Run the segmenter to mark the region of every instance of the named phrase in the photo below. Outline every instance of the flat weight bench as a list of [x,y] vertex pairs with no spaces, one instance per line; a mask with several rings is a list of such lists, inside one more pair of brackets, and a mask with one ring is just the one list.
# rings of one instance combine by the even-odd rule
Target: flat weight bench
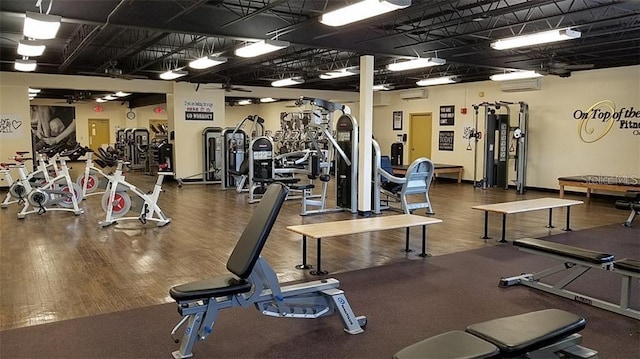
[[362,333],[367,321],[365,316],[356,316],[352,310],[343,291],[339,289],[339,281],[333,278],[281,287],[274,271],[260,254],[288,192],[282,183],[273,183],[268,187],[243,232],[227,262],[228,275],[189,283],[172,287],[169,292],[178,305],[178,312],[184,317],[174,328],[170,334],[174,337],[179,328],[187,324],[179,350],[172,353],[174,358],[188,358],[193,356],[192,350],[196,340],[203,340],[211,334],[218,315],[218,311],[225,308],[254,306],[264,315],[282,318],[304,318],[313,319],[333,314],[336,310],[341,318],[346,332],[350,334]]
[[590,199],[592,190],[598,190],[624,192],[630,190],[640,190],[640,182],[637,181],[637,177],[622,177],[614,176],[592,175],[581,175],[579,176],[570,176],[558,178],[559,188],[560,186],[559,197],[563,199],[565,190],[564,191],[565,186],[574,187],[586,188],[586,197]]
[[[522,251],[545,256],[560,260],[562,263],[552,267],[536,273],[530,273],[501,279],[499,286],[506,287],[521,284],[583,303],[607,310],[633,318],[640,319],[640,311],[630,308],[632,281],[640,279],[640,261],[633,259],[624,259],[615,261],[613,255],[567,245],[536,239],[525,238],[512,242]],[[610,271],[620,275],[622,279],[621,294],[619,303],[612,303],[566,289],[565,287],[593,268]],[[542,279],[560,272],[566,272],[566,276],[556,280],[554,284],[541,282]]]
[[471,325],[464,331],[452,331],[429,338],[409,346],[397,352],[392,358],[397,359],[416,359],[420,358],[447,359],[505,357],[525,356],[529,358],[556,358],[568,356],[582,358],[598,358],[597,352],[579,345],[581,341],[581,335],[577,334],[586,326],[586,319],[571,313],[556,309],[547,309],[534,312],[496,319]]
[[624,223],[624,226],[631,227],[635,218],[640,212],[640,191],[627,191],[625,196],[626,200],[617,200],[615,203],[615,208],[623,210],[631,210],[630,214],[628,218]]

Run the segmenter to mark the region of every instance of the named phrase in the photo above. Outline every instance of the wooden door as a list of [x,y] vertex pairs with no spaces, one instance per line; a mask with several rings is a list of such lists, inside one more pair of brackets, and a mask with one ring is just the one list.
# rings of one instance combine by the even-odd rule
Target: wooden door
[[109,119],[88,119],[89,141],[89,147],[95,151],[103,145],[109,145],[110,141],[110,130]]
[[420,157],[431,158],[432,136],[432,113],[417,113],[415,114],[410,114],[409,153],[409,163]]

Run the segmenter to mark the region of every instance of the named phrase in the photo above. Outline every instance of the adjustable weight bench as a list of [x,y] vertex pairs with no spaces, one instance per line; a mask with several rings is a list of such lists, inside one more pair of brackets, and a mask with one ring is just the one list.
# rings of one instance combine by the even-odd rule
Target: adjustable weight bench
[[[640,310],[630,308],[633,281],[640,279],[640,261],[632,259],[624,259],[615,261],[613,255],[562,244],[536,239],[526,238],[513,241],[513,244],[522,251],[545,256],[560,260],[562,263],[537,273],[529,273],[501,279],[499,287],[507,287],[518,284],[524,285],[620,314],[640,320]],[[613,303],[569,290],[564,288],[593,268],[610,271],[621,276],[622,281],[620,298],[619,303]],[[554,284],[541,282],[543,278],[565,271],[566,276],[556,280]]]
[[468,326],[465,331],[450,331],[424,340],[411,345],[397,352],[392,358],[397,359],[406,359],[431,358],[435,359],[509,357],[523,356],[529,358],[562,358],[567,357],[590,358],[598,358],[597,352],[579,345],[581,341],[581,335],[577,333],[587,325],[584,318],[568,312],[557,309],[547,309],[539,311],[501,318],[475,324]]
[[367,321],[365,316],[356,316],[350,306],[343,291],[339,289],[339,281],[333,278],[281,287],[274,271],[260,254],[286,197],[288,191],[282,183],[273,183],[268,187],[243,232],[227,262],[228,275],[189,283],[172,287],[169,292],[178,305],[178,312],[184,317],[171,332],[172,338],[186,322],[186,327],[179,350],[172,353],[174,358],[188,358],[193,356],[192,349],[197,339],[204,340],[212,331],[219,310],[226,308],[253,305],[264,315],[285,318],[308,318],[313,319],[333,314],[336,310],[341,318],[346,332],[350,334],[362,333]]

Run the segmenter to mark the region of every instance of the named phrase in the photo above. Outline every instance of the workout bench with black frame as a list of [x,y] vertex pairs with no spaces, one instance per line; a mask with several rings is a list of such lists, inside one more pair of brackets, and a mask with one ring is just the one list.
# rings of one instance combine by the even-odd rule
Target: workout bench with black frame
[[204,340],[212,332],[219,310],[226,308],[254,305],[264,315],[282,318],[306,318],[313,319],[330,315],[337,311],[343,323],[345,331],[350,334],[361,334],[367,322],[366,317],[355,315],[349,304],[343,291],[339,289],[340,282],[333,278],[285,286],[281,287],[274,271],[260,255],[289,190],[281,183],[273,183],[268,187],[243,232],[227,262],[228,275],[175,286],[170,289],[170,295],[178,304],[178,312],[184,317],[174,328],[171,333],[173,338],[180,327],[187,323],[179,350],[172,352],[174,358],[188,358],[193,356],[192,350],[196,340]]

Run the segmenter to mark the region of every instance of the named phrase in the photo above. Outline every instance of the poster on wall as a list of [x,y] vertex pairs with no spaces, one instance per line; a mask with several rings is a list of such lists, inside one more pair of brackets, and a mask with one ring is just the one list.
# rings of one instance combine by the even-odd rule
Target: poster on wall
[[455,111],[455,105],[449,105],[445,106],[440,106],[439,117],[439,121],[440,125],[446,126],[450,126],[454,125]]
[[26,126],[23,122],[22,116],[18,114],[0,114],[0,139],[4,139],[21,138],[24,136]]
[[31,120],[32,141],[33,151],[37,152],[49,149],[58,149],[54,152],[59,152],[65,149],[70,149],[74,147],[76,143],[76,124],[75,107],[63,106],[48,106],[35,105],[30,106],[31,114]]
[[402,130],[403,114],[403,112],[401,111],[393,111],[393,130]]
[[214,121],[214,114],[213,110],[214,106],[213,102],[201,101],[196,101],[184,100],[185,114],[185,120],[208,121]]
[[441,151],[453,151],[454,149],[454,131],[440,131],[439,134],[439,145],[438,149]]

